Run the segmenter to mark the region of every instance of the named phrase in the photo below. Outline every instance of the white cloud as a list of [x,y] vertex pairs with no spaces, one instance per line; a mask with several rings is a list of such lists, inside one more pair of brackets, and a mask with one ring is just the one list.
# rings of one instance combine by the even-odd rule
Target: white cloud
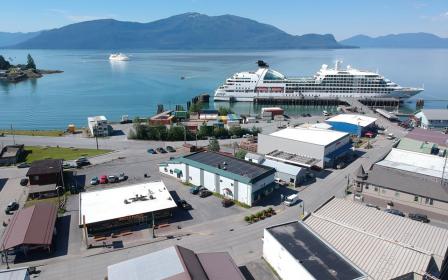
[[424,15],[420,16],[421,19],[428,20],[433,22],[448,21],[448,11],[437,15],[429,16]]

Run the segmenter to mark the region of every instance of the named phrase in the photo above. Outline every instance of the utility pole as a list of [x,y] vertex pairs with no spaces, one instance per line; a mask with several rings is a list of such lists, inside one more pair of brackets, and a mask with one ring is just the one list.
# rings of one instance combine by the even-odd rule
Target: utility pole
[[4,255],[7,268],[8,269],[10,269],[8,261],[7,251],[5,250],[4,243],[2,244],[3,246],[3,255]]
[[11,123],[11,132],[13,139],[14,146],[16,144],[15,140],[15,136],[13,132],[13,126]]
[[98,136],[96,135],[95,134],[96,146],[97,151],[99,148],[98,140]]
[[152,228],[153,238],[156,238],[155,229],[155,219],[154,212],[152,212]]
[[[444,179],[446,167],[447,161],[447,152],[448,152],[446,149],[445,152],[445,157],[443,169],[442,174],[441,181],[441,185],[444,185]],[[448,139],[445,143],[446,147],[448,144]]]

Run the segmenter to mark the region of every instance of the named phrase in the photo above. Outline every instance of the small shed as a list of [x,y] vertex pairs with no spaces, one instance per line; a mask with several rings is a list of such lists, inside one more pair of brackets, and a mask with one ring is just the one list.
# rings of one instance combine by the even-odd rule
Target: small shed
[[21,145],[8,145],[4,147],[0,150],[0,166],[11,165],[12,165],[17,163],[24,152],[24,146],[23,144]]
[[62,159],[45,159],[43,160],[33,161],[26,175],[28,178],[29,176],[30,185],[48,185],[53,184],[60,185],[64,186],[63,177]]

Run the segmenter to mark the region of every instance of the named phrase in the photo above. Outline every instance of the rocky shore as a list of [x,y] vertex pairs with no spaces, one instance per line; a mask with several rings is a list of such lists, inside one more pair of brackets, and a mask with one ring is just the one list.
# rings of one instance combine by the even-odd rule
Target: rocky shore
[[48,74],[63,73],[63,71],[59,70],[54,70],[32,69],[27,69],[23,70],[19,68],[11,68],[7,70],[0,70],[0,81],[3,81],[11,83],[17,83],[26,80],[31,79],[35,79],[40,78],[44,75]]

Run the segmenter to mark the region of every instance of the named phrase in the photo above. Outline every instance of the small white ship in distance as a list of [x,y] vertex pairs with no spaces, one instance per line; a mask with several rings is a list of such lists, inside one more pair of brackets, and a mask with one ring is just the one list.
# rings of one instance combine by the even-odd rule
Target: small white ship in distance
[[409,87],[403,87],[376,73],[370,71],[360,70],[347,66],[344,70],[341,66],[341,61],[336,61],[334,68],[330,68],[324,64],[318,72],[312,77],[288,77],[274,70],[270,69],[268,64],[260,60],[256,71],[240,72],[227,79],[215,92],[214,101],[245,101],[252,102],[254,98],[261,97],[275,98],[278,97],[290,97],[295,98],[299,97],[324,98],[383,98],[387,97],[405,100],[423,91],[423,88]]
[[125,61],[129,60],[129,57],[124,54],[120,53],[112,53],[114,54],[110,54],[109,59],[109,60],[114,61]]

